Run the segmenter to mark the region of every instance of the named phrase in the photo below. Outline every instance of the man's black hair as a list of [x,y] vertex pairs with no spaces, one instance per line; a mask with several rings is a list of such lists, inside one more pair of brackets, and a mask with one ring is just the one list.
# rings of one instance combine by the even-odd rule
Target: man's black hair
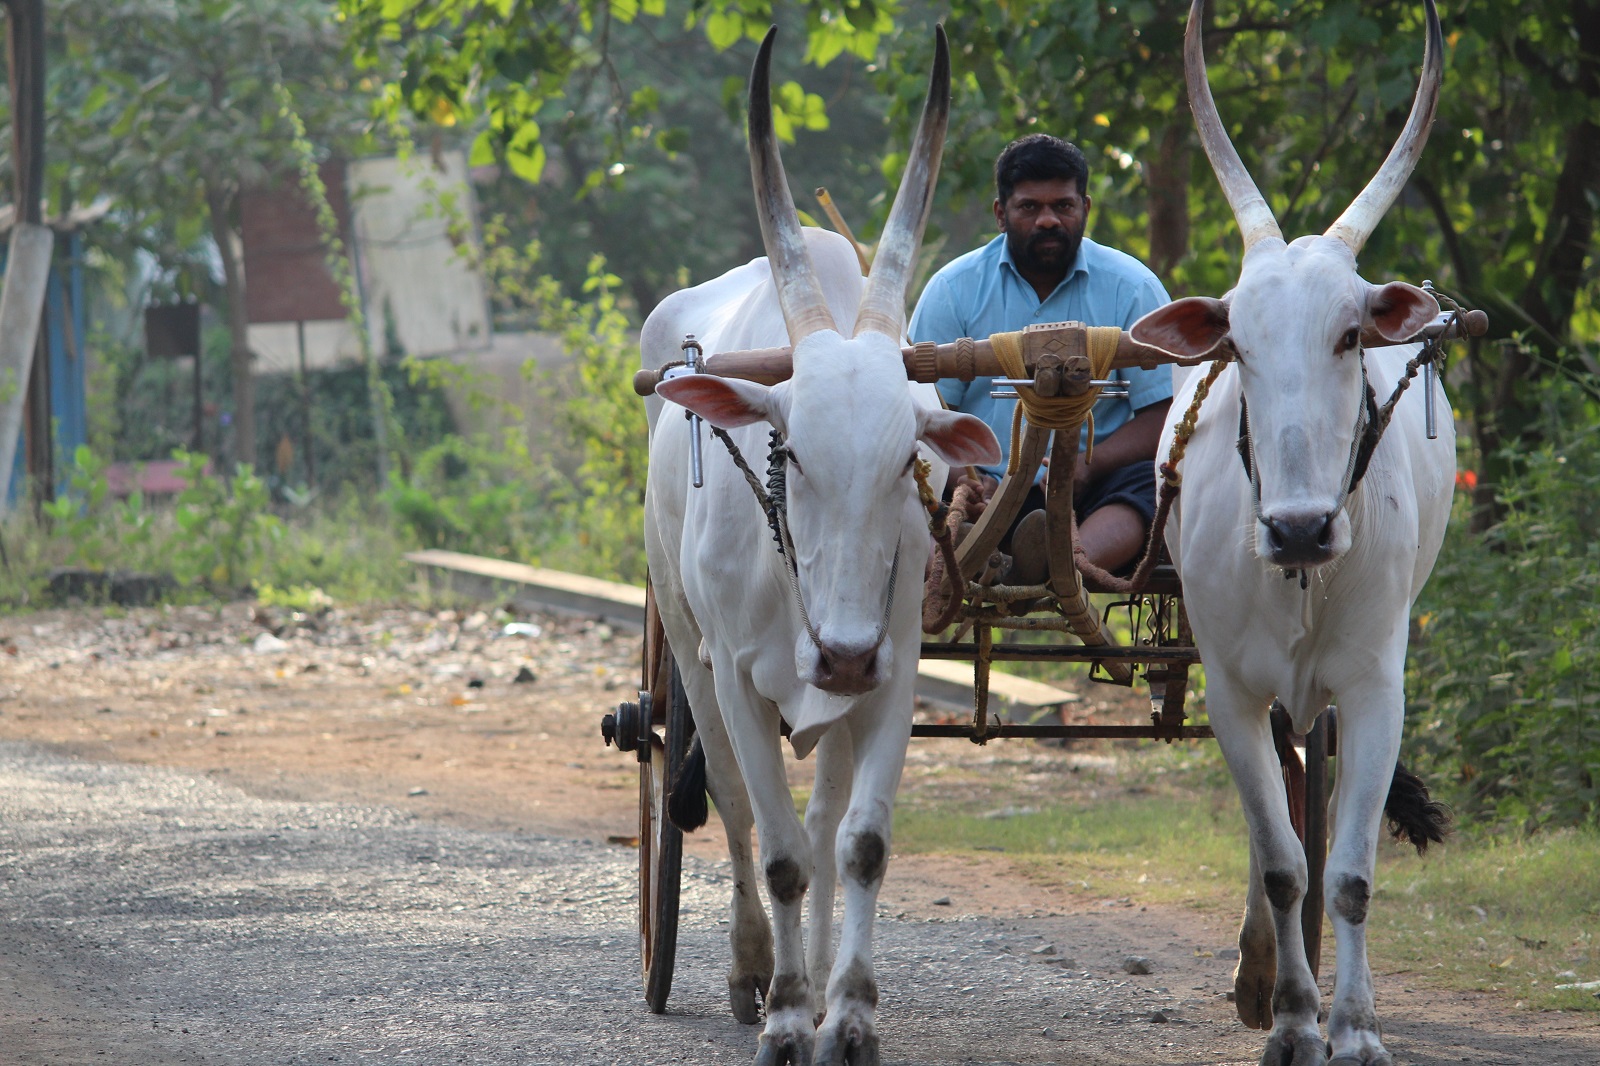
[[1081,150],[1070,142],[1048,134],[1037,133],[1027,135],[1012,142],[1002,152],[995,163],[995,179],[998,198],[1002,206],[1007,204],[1016,184],[1020,182],[1044,180],[1070,180],[1075,183],[1080,196],[1085,195],[1088,175],[1087,161]]

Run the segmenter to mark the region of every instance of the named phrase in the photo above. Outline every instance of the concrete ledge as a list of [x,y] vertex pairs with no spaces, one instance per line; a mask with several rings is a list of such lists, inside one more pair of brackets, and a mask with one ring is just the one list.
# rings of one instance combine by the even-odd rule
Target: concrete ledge
[[[1014,720],[1027,721],[1040,712],[1081,700],[1080,696],[1055,686],[991,669],[989,682],[990,710]],[[919,661],[917,693],[925,700],[968,710],[972,709],[976,667],[973,663],[955,660],[926,659]]]
[[643,632],[645,609],[645,589],[637,586],[467,554],[440,550],[427,550],[407,554],[404,559],[445,580],[448,586],[462,594],[485,599],[503,599],[523,607],[542,609],[575,616],[592,618]]
[[[645,591],[642,587],[468,554],[439,550],[426,550],[406,554],[405,559],[461,594],[480,599],[498,599],[522,607],[599,620],[642,633],[645,609]],[[1081,699],[1076,694],[1044,683],[993,670],[990,676],[990,712],[1025,721],[1039,712]],[[968,662],[932,659],[919,661],[917,697],[946,707],[970,711],[973,701],[974,665]]]

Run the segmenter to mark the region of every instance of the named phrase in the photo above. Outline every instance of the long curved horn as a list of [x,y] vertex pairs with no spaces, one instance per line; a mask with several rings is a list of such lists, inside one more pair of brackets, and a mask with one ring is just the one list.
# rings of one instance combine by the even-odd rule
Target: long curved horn
[[1269,206],[1253,181],[1227,134],[1216,108],[1209,86],[1202,46],[1202,29],[1204,0],[1193,0],[1186,28],[1184,52],[1185,75],[1191,109],[1202,144],[1241,230],[1246,253],[1261,240],[1271,238],[1282,241],[1281,230]]
[[1364,189],[1327,231],[1325,235],[1340,240],[1358,254],[1380,220],[1402,190],[1416,164],[1427,141],[1434,118],[1442,81],[1443,53],[1442,33],[1434,0],[1426,0],[1426,40],[1422,76],[1407,123],[1379,170]]
[[905,297],[932,204],[948,122],[950,103],[950,62],[947,38],[941,24],[937,26],[934,62],[922,116],[897,195],[880,238],[871,271],[861,298],[853,335],[858,336],[869,329],[887,335],[898,343],[904,323]]
[[752,178],[763,241],[791,343],[796,346],[804,337],[819,330],[836,328],[809,256],[800,223],[780,157],[773,126],[769,84],[771,52],[777,30],[774,25],[762,41],[752,72],[749,89],[748,138]]

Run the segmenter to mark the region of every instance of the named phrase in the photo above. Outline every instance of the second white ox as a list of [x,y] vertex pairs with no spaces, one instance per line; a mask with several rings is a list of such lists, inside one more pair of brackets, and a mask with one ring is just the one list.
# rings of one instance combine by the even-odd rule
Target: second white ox
[[[1185,457],[1183,495],[1167,529],[1167,543],[1183,579],[1186,608],[1207,670],[1209,717],[1238,788],[1250,836],[1250,881],[1236,977],[1236,1005],[1245,1023],[1273,1029],[1262,1063],[1285,1066],[1387,1066],[1366,955],[1365,927],[1382,816],[1395,774],[1402,727],[1409,610],[1431,570],[1445,530],[1453,488],[1455,439],[1447,418],[1437,440],[1426,439],[1422,389],[1405,393],[1357,485],[1370,381],[1381,398],[1399,381],[1416,346],[1362,348],[1363,334],[1391,344],[1411,338],[1439,312],[1434,297],[1407,283],[1369,284],[1356,274],[1356,254],[1402,188],[1423,147],[1438,96],[1442,62],[1439,20],[1430,0],[1423,78],[1406,127],[1378,173],[1326,234],[1286,241],[1228,138],[1209,92],[1200,42],[1202,0],[1192,0],[1184,62],[1200,137],[1240,226],[1246,249],[1238,285],[1223,299],[1185,298],[1149,314],[1133,326],[1134,338],[1186,356],[1229,349],[1238,357],[1218,378]],[[1339,705],[1337,779],[1331,805],[1332,840],[1324,877],[1326,908],[1336,936],[1338,967],[1325,1044],[1318,1031],[1319,997],[1300,933],[1308,867],[1291,825],[1267,714],[1276,697],[1302,733],[1330,701]],[[1410,834],[1419,847],[1440,830],[1437,807],[1421,802]],[[1173,405],[1165,450],[1202,374],[1193,370]],[[1248,471],[1235,444],[1242,423]]]
[[[791,572],[745,479],[721,444],[706,441],[703,489],[691,487],[690,428],[681,413],[652,400],[650,469],[645,506],[648,561],[662,616],[707,756],[709,787],[728,832],[735,881],[730,988],[735,1016],[753,1023],[760,995],[768,1013],[756,1063],[877,1063],[871,926],[889,851],[892,804],[909,740],[920,635],[920,591],[930,542],[912,471],[921,444],[942,461],[959,464],[999,461],[998,442],[980,419],[941,411],[933,387],[908,385],[900,351],[906,287],[923,231],[940,161],[949,101],[949,59],[942,29],[921,124],[868,281],[861,278],[852,246],[844,238],[800,227],[773,135],[767,78],[773,34],[764,41],[752,74],[749,108],[751,166],[767,257],[668,298],[649,316],[640,341],[647,368],[676,360],[684,333],[695,333],[707,353],[793,344],[793,376],[775,387],[693,373],[663,382],[656,392],[726,430],[754,468],[764,467],[770,427],[782,433]],[[794,810],[779,745],[783,721],[800,756],[817,748],[817,784],[803,827]],[[750,846],[752,815],[759,834],[763,875],[774,912],[771,932],[759,905]],[[837,961],[830,963],[833,889],[842,873],[844,911]],[[812,887],[809,963],[802,941],[801,904]],[[941,461],[931,483],[943,485]],[[848,337],[834,325],[854,322]]]

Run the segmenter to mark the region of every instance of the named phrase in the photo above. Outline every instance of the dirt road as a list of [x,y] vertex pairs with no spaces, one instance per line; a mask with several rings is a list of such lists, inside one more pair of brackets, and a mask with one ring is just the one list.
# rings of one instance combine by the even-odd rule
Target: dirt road
[[[307,618],[241,606],[134,612],[56,612],[0,622],[0,1063],[712,1063],[746,1063],[757,1031],[734,1024],[723,1001],[725,874],[715,833],[692,840],[680,957],[669,1016],[649,1016],[637,991],[632,848],[635,789],[628,761],[598,744],[597,712],[635,687],[637,638],[585,623],[498,615],[365,610]],[[1101,906],[1015,877],[999,856],[988,862],[896,857],[884,889],[877,937],[885,1061],[913,1063],[1254,1063],[1262,1036],[1240,1028],[1227,1001],[1232,923],[1179,909]],[[1436,992],[1379,974],[1379,995],[1398,1062],[1593,1065],[1600,1060],[1600,1035],[1586,1017],[1520,1012],[1492,997]],[[918,742],[918,759],[981,758],[961,742]],[[1150,959],[1149,976],[1122,972],[1128,954]]]

